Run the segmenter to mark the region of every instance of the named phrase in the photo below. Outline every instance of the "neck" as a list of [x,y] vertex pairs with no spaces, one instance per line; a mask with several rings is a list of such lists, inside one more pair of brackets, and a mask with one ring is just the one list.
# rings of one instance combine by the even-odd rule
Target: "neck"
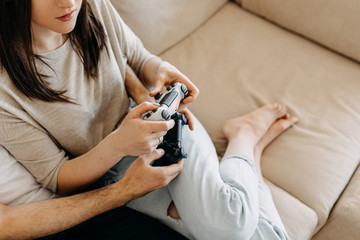
[[42,27],[33,22],[32,23],[32,44],[33,50],[35,54],[39,54],[51,51],[56,49],[63,45],[66,39],[66,35],[61,34]]

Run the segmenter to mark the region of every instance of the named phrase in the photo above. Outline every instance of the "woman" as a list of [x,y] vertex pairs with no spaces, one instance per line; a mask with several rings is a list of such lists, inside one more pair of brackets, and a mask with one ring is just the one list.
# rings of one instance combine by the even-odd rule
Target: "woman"
[[[155,96],[163,87],[175,82],[182,82],[188,87],[189,95],[180,107],[190,120],[192,131],[184,129],[183,146],[188,154],[188,159],[167,167],[155,169],[149,166],[150,171],[167,171],[172,176],[147,190],[148,194],[129,202],[128,206],[159,219],[189,238],[202,239],[288,239],[287,235],[275,208],[269,190],[261,179],[260,156],[264,148],[283,131],[295,123],[297,119],[289,116],[285,106],[278,104],[267,105],[245,116],[227,121],[222,128],[229,143],[220,165],[211,141],[203,127],[184,107],[196,99],[199,91],[190,80],[169,64],[147,52],[139,40],[123,22],[108,0],[6,0],[1,3],[1,25],[0,48],[2,71],[0,77],[0,143],[20,162],[25,166],[42,185],[60,194],[70,194],[92,184],[105,174],[105,178],[111,177],[110,182],[122,178],[131,178],[127,169],[137,167],[141,158],[130,157],[153,153],[154,160],[162,155],[156,148],[168,130],[174,126],[174,121],[142,121],[141,115],[158,107],[146,101],[128,112],[129,102],[127,91],[136,99],[145,99],[143,92],[136,91],[139,85],[138,79],[128,71],[128,81],[124,83],[127,62],[146,86],[153,89],[149,96]],[[134,198],[147,192],[138,192]],[[167,182],[176,177],[165,189]],[[136,188],[136,184],[128,187]]]

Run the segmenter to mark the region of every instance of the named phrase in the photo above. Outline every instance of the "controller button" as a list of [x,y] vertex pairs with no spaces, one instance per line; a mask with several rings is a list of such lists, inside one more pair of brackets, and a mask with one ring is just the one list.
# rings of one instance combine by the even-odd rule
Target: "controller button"
[[154,97],[156,101],[157,100],[160,99],[160,98],[162,94],[161,93],[157,93]]
[[151,115],[151,113],[147,113],[145,116],[145,118],[149,118]]
[[168,111],[169,110],[163,110],[161,114],[161,116],[162,116],[164,120],[169,120],[171,116],[170,115]]

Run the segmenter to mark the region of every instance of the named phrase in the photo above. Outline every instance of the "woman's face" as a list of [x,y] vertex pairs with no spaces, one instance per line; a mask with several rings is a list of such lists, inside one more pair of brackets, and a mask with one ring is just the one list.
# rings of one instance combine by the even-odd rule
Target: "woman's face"
[[39,27],[47,29],[58,33],[65,34],[69,33],[74,29],[76,22],[78,14],[80,10],[82,4],[82,0],[31,0],[32,6],[32,11],[31,15],[32,23],[32,27]]

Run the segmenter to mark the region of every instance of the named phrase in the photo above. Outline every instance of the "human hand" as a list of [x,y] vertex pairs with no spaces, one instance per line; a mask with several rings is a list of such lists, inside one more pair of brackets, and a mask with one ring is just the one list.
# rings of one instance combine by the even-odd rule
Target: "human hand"
[[183,74],[176,68],[172,65],[167,62],[162,61],[159,66],[156,75],[155,85],[153,89],[150,93],[150,96],[153,97],[158,93],[161,92],[164,87],[166,88],[170,86],[172,83],[177,82],[184,83],[187,88],[189,93],[187,98],[186,98],[181,102],[179,107],[179,111],[186,108],[189,104],[195,101],[199,93],[199,89]]
[[157,149],[149,154],[144,155],[137,158],[129,167],[125,173],[123,178],[120,180],[127,189],[123,189],[129,193],[130,193],[132,199],[138,198],[150,192],[159,188],[165,187],[171,181],[181,172],[183,164],[183,160],[180,160],[178,163],[167,166],[161,167],[153,167],[149,164],[153,161],[160,158],[164,153],[163,149]]
[[181,109],[180,113],[184,114],[186,118],[188,121],[188,123],[190,130],[194,130],[194,125],[192,117],[190,111],[186,108],[182,110]]
[[158,104],[153,104],[148,102],[144,102],[130,111],[121,124],[115,131],[110,134],[108,139],[110,146],[114,153],[116,153],[119,158],[127,155],[134,156],[138,156],[146,154],[153,152],[156,148],[162,141],[168,130],[172,128],[175,124],[173,120],[165,121],[146,121],[141,119],[142,115],[147,112],[158,108]]

